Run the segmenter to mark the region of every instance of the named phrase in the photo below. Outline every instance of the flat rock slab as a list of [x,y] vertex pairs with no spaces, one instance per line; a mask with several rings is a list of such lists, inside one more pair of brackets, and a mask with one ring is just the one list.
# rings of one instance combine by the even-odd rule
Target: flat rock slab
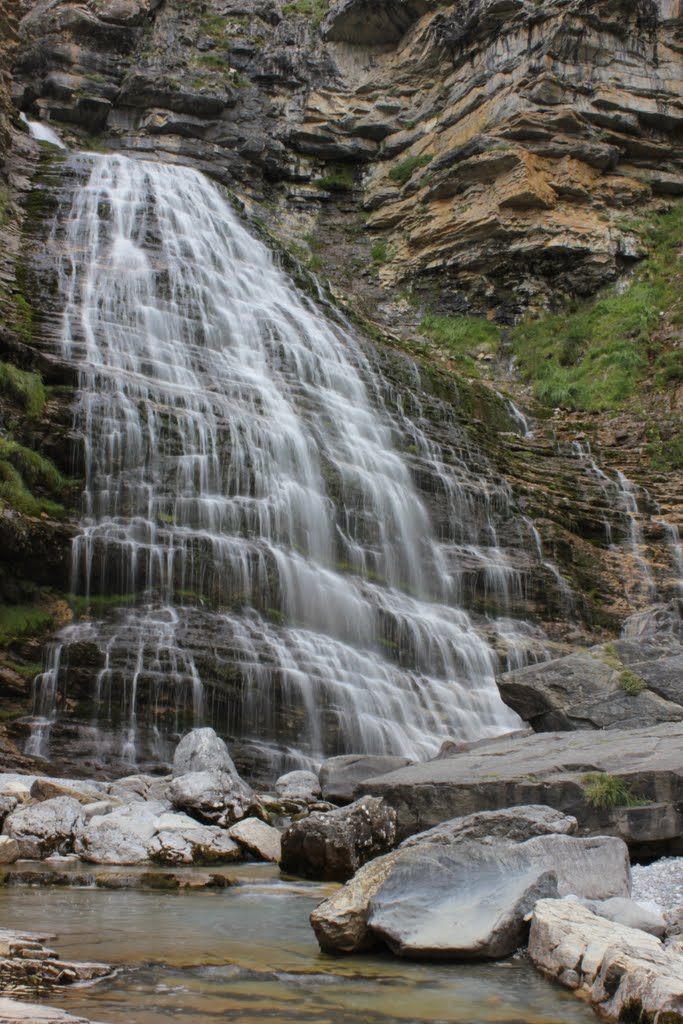
[[232,826],[228,831],[228,835],[238,846],[243,848],[257,859],[277,863],[281,860],[281,837],[278,830],[256,818],[248,818]]
[[[680,721],[683,716],[683,646],[674,637],[640,641],[626,640],[598,646],[547,662],[543,662],[503,674],[497,680],[499,691],[504,701],[537,731],[588,729],[607,729],[641,727],[668,721]],[[629,682],[637,682],[642,688],[640,693],[628,693],[619,684],[628,671]]]
[[319,776],[323,799],[338,804],[345,804],[365,795],[365,780],[385,774],[413,763],[410,759],[396,756],[374,755],[340,755],[325,760],[320,769]]
[[655,936],[599,917],[578,903],[561,900],[542,900],[537,903],[532,917],[529,941],[529,955],[536,966],[545,974],[586,998],[598,1013],[609,1020],[647,1021],[665,1020],[671,1024],[683,1020],[683,955],[663,945]]
[[0,1023],[5,1024],[90,1024],[86,1018],[73,1016],[60,1009],[0,997]]
[[[527,734],[513,734],[481,742],[471,749],[419,765],[410,766],[368,781],[368,793],[381,797],[396,811],[400,839],[455,817],[522,804],[545,804],[574,817],[589,831],[622,834],[628,842],[630,816],[640,819],[638,843],[645,845],[650,841],[677,840],[683,835],[683,820],[676,804],[683,801],[683,724],[675,723],[638,729]],[[654,807],[601,809],[592,807],[587,801],[581,776],[598,771],[622,778],[636,795],[656,802]]]

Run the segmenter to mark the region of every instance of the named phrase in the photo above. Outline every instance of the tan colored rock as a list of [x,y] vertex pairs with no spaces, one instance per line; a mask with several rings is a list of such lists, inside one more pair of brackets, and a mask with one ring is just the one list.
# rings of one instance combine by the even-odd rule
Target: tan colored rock
[[278,830],[258,819],[252,817],[239,822],[231,827],[228,831],[228,836],[234,841],[258,859],[278,863],[281,857],[281,838]]
[[10,864],[15,862],[20,856],[19,844],[12,838],[4,835],[0,837],[0,864]]
[[586,998],[600,1015],[610,1020],[665,1019],[675,1021],[683,1019],[683,958],[678,951],[667,948],[653,935],[603,919],[577,903],[560,900],[542,900],[537,903],[532,916],[529,943],[529,955],[536,966],[545,974]]
[[310,915],[310,922],[322,951],[338,954],[362,952],[372,948],[379,942],[377,936],[372,934],[366,924],[367,909],[370,901],[380,888],[388,876],[400,852],[393,851],[371,861],[359,869],[350,881],[317,907]]

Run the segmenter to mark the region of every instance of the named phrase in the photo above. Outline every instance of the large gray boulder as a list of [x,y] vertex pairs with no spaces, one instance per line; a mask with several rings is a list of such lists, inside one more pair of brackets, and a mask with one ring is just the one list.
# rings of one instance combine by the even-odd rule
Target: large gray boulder
[[219,772],[234,775],[238,774],[225,743],[212,728],[194,729],[183,737],[176,748],[173,759],[172,774],[173,778],[195,772]]
[[[650,843],[656,849],[683,836],[683,818],[678,806],[683,800],[683,769],[680,752],[683,747],[683,725],[675,723],[646,728],[626,730],[545,733],[504,736],[482,742],[471,749],[369,780],[365,787],[371,795],[382,797],[396,810],[400,839],[458,816],[522,804],[545,804],[576,818],[581,828],[590,832],[621,835],[631,846],[646,853]],[[652,801],[652,805],[603,807],[595,806],[588,799],[585,776],[591,773],[604,773],[622,781],[635,798]]]
[[289,873],[319,880],[346,881],[366,862],[392,848],[396,841],[396,815],[392,809],[376,798],[362,798],[349,806],[328,812],[313,812],[307,817],[291,825],[282,836],[281,869]]
[[537,731],[589,729],[616,729],[645,726],[683,719],[683,647],[675,638],[647,642],[619,641],[505,673],[496,680],[502,699]]
[[478,843],[463,843],[453,847],[428,845],[404,850],[393,865],[386,879],[370,902],[366,919],[369,929],[382,939],[395,954],[416,958],[487,959],[508,956],[524,941],[526,928],[525,918],[540,898],[554,896],[558,894],[556,874],[526,856],[525,846],[495,846]]
[[84,818],[81,805],[77,800],[70,797],[61,796],[18,809],[8,816],[3,825],[3,834],[17,841],[20,857],[38,860],[54,853],[66,854],[72,850],[75,837],[84,823]]
[[150,860],[156,863],[171,865],[184,865],[195,864],[200,865],[226,863],[241,859],[243,854],[240,846],[229,837],[225,830],[217,826],[201,825],[195,822],[192,827],[160,831],[149,840],[146,848]]
[[253,790],[235,773],[198,771],[180,775],[169,784],[167,794],[174,807],[187,811],[192,815],[208,823],[228,827],[248,815],[261,813],[259,802]]
[[578,827],[576,819],[544,805],[529,805],[490,811],[484,811],[447,821],[403,841],[401,848],[427,844],[450,845],[459,842],[476,840],[486,842],[502,840],[511,843],[520,843],[537,836],[557,834],[568,835],[574,833]]
[[398,756],[380,755],[341,755],[324,760],[319,775],[321,790],[324,799],[337,804],[351,803],[355,798],[365,795],[363,784],[367,779],[388,773],[413,763],[410,759]]
[[[313,911],[310,921],[322,950],[332,953],[351,953],[371,949],[380,937],[404,956],[495,957],[506,943],[517,943],[524,931],[522,920],[541,890],[599,900],[630,894],[630,871],[627,847],[619,839],[608,837],[576,838],[564,835],[537,836],[522,843],[490,836],[488,841],[472,841],[464,828],[449,845],[426,832],[424,842],[412,842],[366,864],[350,881]],[[470,875],[470,864],[479,867]]]
[[251,814],[259,815],[263,813],[258,799],[250,786],[241,779],[230,756],[226,745],[211,728],[194,729],[182,739],[175,751],[172,773],[173,777],[166,791],[168,798],[173,805],[208,823],[227,827]]
[[304,770],[297,770],[285,774],[277,779],[275,785],[275,791],[278,797],[285,803],[289,803],[306,805],[318,801],[321,796],[321,789],[318,777],[315,773]]
[[130,865],[147,863],[149,859],[148,846],[158,830],[159,818],[166,810],[166,804],[155,802],[137,802],[117,808],[106,815],[92,817],[79,834],[74,845],[75,852],[84,860],[93,863],[117,865]]
[[612,1021],[679,1021],[683,1019],[683,957],[673,949],[667,949],[654,935],[597,916],[576,902],[563,900],[541,900],[535,906],[531,922],[529,941],[529,957],[544,974],[571,989],[590,1003],[600,1016]]

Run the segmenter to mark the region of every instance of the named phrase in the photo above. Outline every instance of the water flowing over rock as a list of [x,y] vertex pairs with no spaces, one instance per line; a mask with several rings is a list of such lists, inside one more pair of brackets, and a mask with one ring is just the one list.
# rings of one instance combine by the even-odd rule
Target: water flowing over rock
[[[105,618],[87,617],[62,631],[55,667],[42,677],[55,702],[61,692],[93,701],[98,712],[91,753],[116,761],[168,757],[168,733],[206,719],[238,738],[252,759],[303,767],[322,754],[354,749],[412,757],[435,753],[443,738],[493,735],[518,724],[499,699],[493,678],[499,661],[491,640],[523,662],[530,632],[506,619],[485,622],[487,640],[459,605],[461,558],[478,563],[489,590],[504,596],[519,578],[497,543],[493,501],[450,480],[437,448],[402,410],[390,412],[380,382],[353,336],[298,294],[262,244],[248,235],[215,186],[193,170],[113,156],[74,157],[74,172],[87,178],[59,223],[54,242],[61,253],[62,353],[81,375],[76,424],[86,455],[83,527],[73,550],[73,589],[111,608]],[[449,537],[438,541],[401,449],[414,444],[432,464],[448,511]],[[44,754],[58,726],[47,712],[38,731]],[[483,509],[473,517],[472,500]]]
[[367,861],[392,848],[396,839],[396,813],[380,800],[366,797],[346,807],[325,813],[313,812],[307,817],[291,825],[282,836],[282,849],[281,866],[284,871],[310,878],[335,881],[346,881]]

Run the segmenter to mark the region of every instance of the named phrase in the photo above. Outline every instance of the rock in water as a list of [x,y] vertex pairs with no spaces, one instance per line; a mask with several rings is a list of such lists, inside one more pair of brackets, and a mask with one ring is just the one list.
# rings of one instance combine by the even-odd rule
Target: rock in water
[[17,842],[21,857],[36,859],[47,857],[50,853],[66,853],[71,851],[75,837],[83,825],[84,817],[80,803],[73,798],[61,796],[15,810],[4,822],[3,833]]
[[167,806],[153,802],[143,803],[136,802],[116,809],[107,815],[92,817],[75,842],[75,851],[83,860],[94,863],[126,865],[145,863],[149,860],[148,845],[156,833],[159,814],[163,813]]
[[366,797],[346,807],[326,813],[314,812],[304,819],[293,824],[282,836],[282,870],[297,875],[320,880],[346,881],[367,861],[392,848],[396,840],[396,813],[380,799]]
[[556,874],[527,858],[523,845],[497,848],[478,843],[464,843],[455,847],[429,846],[406,849],[391,868],[387,878],[369,903],[367,926],[383,939],[395,954],[417,958],[451,958],[482,959],[508,956],[523,942],[526,932],[525,918],[540,898],[558,895]]
[[542,900],[537,903],[532,917],[529,941],[529,955],[536,966],[545,974],[586,998],[602,1017],[615,1021],[665,1021],[673,1023],[683,1020],[683,956],[663,946],[654,935],[601,918],[574,901]]
[[195,822],[195,827],[160,831],[148,842],[147,849],[149,858],[156,863],[173,865],[194,864],[198,865],[223,863],[239,860],[242,856],[241,848],[229,836],[224,830],[216,826],[202,826]]
[[373,755],[341,755],[324,760],[320,770],[320,785],[324,799],[335,803],[348,804],[357,797],[365,795],[359,788],[365,780],[394,771],[414,763],[411,759],[395,756]]
[[247,818],[232,826],[228,832],[229,837],[258,859],[276,863],[280,861],[281,855],[281,837],[278,830],[255,818]]

